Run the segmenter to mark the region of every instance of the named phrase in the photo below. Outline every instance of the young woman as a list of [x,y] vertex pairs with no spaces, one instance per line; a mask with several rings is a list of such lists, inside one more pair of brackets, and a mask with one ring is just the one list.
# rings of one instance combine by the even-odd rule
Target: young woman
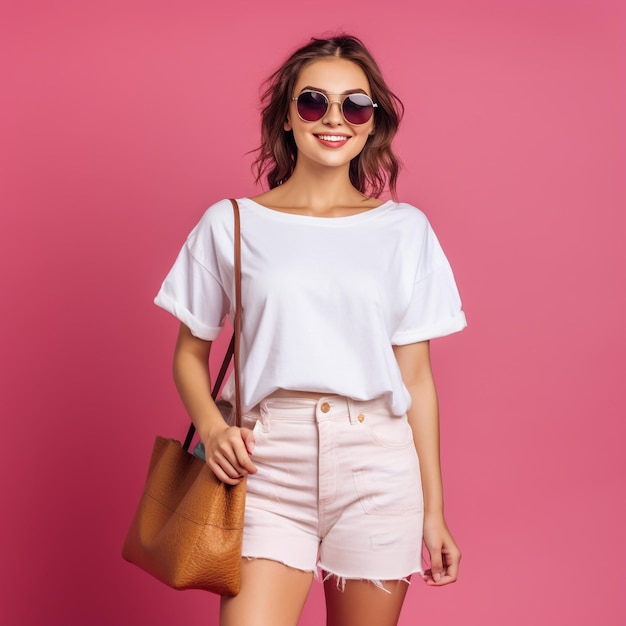
[[[344,36],[313,41],[296,52],[269,78],[262,118],[262,143],[257,163],[259,179],[265,175],[270,190],[255,197],[239,199],[241,213],[243,314],[241,362],[243,428],[228,426],[210,397],[207,365],[210,349],[233,302],[233,220],[231,202],[223,200],[210,207],[190,235],[155,301],[182,321],[173,360],[176,386],[205,446],[208,465],[218,478],[231,485],[248,478],[240,595],[221,600],[221,626],[296,626],[315,573],[323,573],[328,626],[389,626],[396,625],[411,574],[420,573],[428,585],[439,586],[456,581],[461,556],[444,518],[440,465],[437,397],[429,359],[429,339],[461,330],[466,322],[451,269],[425,216],[411,204],[377,200],[387,186],[393,195],[399,166],[390,146],[401,116],[402,106],[387,86],[372,56],[357,38]],[[422,541],[430,554],[430,568],[422,571]],[[229,381],[223,395],[232,399],[233,391]]]

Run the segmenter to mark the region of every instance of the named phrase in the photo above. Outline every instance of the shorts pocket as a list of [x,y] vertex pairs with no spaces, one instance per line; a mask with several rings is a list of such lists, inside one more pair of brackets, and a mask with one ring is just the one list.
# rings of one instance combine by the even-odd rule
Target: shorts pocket
[[417,457],[414,453],[411,457],[407,454],[390,463],[372,465],[352,470],[357,495],[365,512],[369,514],[394,515],[416,511],[421,511],[423,507],[423,500],[421,479]]
[[413,446],[413,436],[412,431],[407,419],[406,415],[400,416],[395,416],[387,414],[380,415],[375,413],[365,414],[363,422],[367,430],[372,441],[382,446],[390,448],[402,448]]

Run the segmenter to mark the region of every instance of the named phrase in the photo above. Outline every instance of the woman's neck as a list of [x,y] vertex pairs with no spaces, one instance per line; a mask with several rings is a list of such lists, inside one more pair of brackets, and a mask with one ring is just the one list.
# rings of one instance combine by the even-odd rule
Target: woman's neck
[[285,183],[255,198],[260,203],[273,208],[293,210],[311,215],[324,216],[335,216],[346,211],[367,210],[379,205],[380,201],[364,195],[352,185],[349,179],[349,163],[345,168],[307,167],[300,167],[296,166],[292,175]]

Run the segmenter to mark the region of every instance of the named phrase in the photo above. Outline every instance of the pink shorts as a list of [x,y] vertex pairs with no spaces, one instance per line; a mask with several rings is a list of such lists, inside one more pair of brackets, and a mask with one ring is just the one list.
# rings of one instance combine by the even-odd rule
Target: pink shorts
[[392,415],[383,400],[359,402],[338,396],[327,396],[318,400],[302,398],[274,398],[263,401],[256,409],[244,415],[242,426],[254,429],[256,443],[252,459],[258,469],[257,473],[248,477],[243,548],[243,557],[272,559],[301,570],[317,572],[317,567],[339,579],[399,580],[421,570],[423,500],[419,464],[407,418]]

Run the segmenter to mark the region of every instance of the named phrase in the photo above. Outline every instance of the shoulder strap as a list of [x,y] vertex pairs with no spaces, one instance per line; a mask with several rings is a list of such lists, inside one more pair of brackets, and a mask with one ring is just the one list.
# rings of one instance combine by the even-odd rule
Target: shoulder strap
[[[242,311],[241,296],[241,245],[239,208],[236,199],[230,199],[233,207],[234,221],[234,267],[235,289],[235,313],[233,323],[233,334],[215,383],[212,389],[211,396],[215,400],[220,390],[230,362],[234,358],[235,394],[235,425],[240,427],[242,414],[241,407],[240,379],[239,370],[239,360],[241,329],[241,315]],[[183,447],[184,451],[188,451],[196,429],[193,422],[189,428]]]
[[236,199],[231,199],[234,216],[234,257],[235,299],[234,333],[234,364],[236,412],[235,419],[235,425],[240,427],[242,415],[240,385],[240,369],[239,362],[241,335],[242,302],[241,291],[241,244],[240,221],[240,214],[238,205]]

